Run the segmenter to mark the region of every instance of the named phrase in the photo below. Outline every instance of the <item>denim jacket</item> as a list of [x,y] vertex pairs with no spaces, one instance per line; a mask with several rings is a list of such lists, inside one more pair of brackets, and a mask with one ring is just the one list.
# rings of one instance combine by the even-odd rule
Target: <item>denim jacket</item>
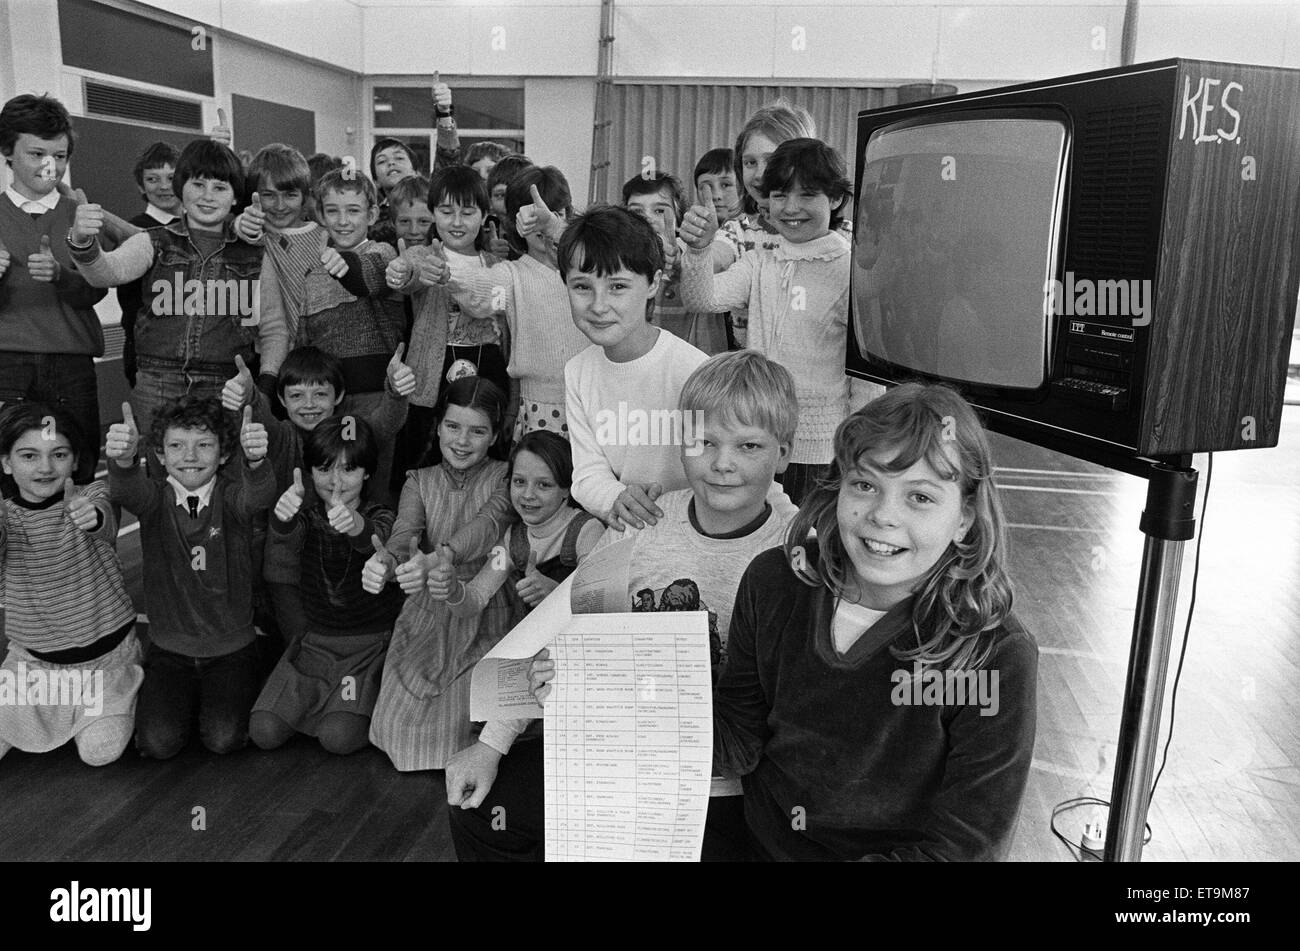
[[[230,221],[226,222],[223,246],[205,260],[189,237],[183,218],[148,233],[154,244],[154,259],[146,281],[145,305],[136,321],[135,336],[138,357],[150,357],[191,367],[210,365],[228,370],[237,353],[251,362],[258,333],[256,310],[249,311],[242,302],[252,302],[261,267],[262,250],[237,238]],[[208,289],[210,281],[220,281],[225,293],[212,295],[212,302],[218,305],[212,314],[207,313],[208,296],[203,297],[205,306],[196,314],[175,313],[175,287],[196,278]],[[152,292],[165,284],[165,302]]]
[[111,287],[144,277],[144,294],[133,332],[140,365],[229,372],[237,354],[252,362],[259,333],[256,302],[263,250],[239,239],[230,220],[226,221],[221,248],[205,259],[190,238],[183,218],[169,224],[133,236],[114,251],[103,252],[97,244],[87,250],[72,249],[73,259],[90,284]]

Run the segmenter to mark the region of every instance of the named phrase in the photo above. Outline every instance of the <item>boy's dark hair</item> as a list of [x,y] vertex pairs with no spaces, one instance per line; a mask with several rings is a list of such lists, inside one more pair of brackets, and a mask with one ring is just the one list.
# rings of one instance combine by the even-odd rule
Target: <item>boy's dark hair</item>
[[248,187],[251,192],[263,187],[285,190],[297,189],[305,198],[310,195],[312,182],[311,169],[302,153],[294,147],[281,143],[273,143],[265,146],[256,153],[248,168]]
[[[507,397],[506,393],[489,379],[477,376],[461,377],[445,387],[435,407],[435,429],[440,426],[449,406],[465,407],[481,411],[487,416],[493,433],[493,438],[488,451],[489,458],[501,459],[506,436],[503,429]],[[432,441],[436,443],[436,435],[432,435]]]
[[152,421],[149,437],[150,446],[156,452],[162,452],[168,430],[174,428],[208,430],[218,437],[220,453],[224,455],[233,452],[238,445],[238,428],[235,415],[224,410],[219,398],[185,395],[176,400],[164,404]]
[[35,429],[44,431],[49,423],[53,424],[53,433],[64,436],[68,440],[75,459],[82,442],[81,428],[73,415],[65,407],[37,402],[20,402],[10,405],[0,412],[0,455],[8,455],[16,443],[25,433]]
[[567,280],[568,271],[573,269],[603,277],[624,268],[653,281],[656,273],[664,268],[664,252],[662,242],[648,221],[626,208],[599,203],[573,220],[566,228],[558,244],[557,262],[562,280]]
[[313,192],[316,184],[323,175],[329,171],[344,167],[341,158],[318,152],[309,157],[307,161],[310,172],[311,185]]
[[370,171],[371,177],[377,179],[377,175],[375,163],[377,155],[386,149],[396,146],[401,148],[406,152],[414,173],[419,172],[416,156],[408,144],[396,138],[390,137],[385,137],[376,141],[370,152]]
[[346,459],[351,465],[361,467],[368,475],[374,475],[379,459],[379,449],[374,433],[367,421],[359,416],[335,417],[326,418],[303,438],[303,461],[308,468],[316,468],[333,464],[340,459]]
[[290,351],[282,362],[276,384],[278,394],[282,399],[287,386],[328,383],[334,387],[336,397],[345,393],[345,379],[341,363],[336,357],[313,346],[300,346]]
[[379,203],[377,188],[372,180],[359,170],[341,168],[332,170],[323,175],[314,187],[313,196],[319,209],[323,204],[325,196],[331,190],[344,194],[355,193],[364,196],[370,207],[377,207]]
[[[521,452],[528,451],[539,457],[550,471],[559,487],[567,490],[571,490],[573,469],[571,445],[569,441],[555,432],[543,430],[535,430],[524,435],[514,446],[510,454],[507,472],[507,483],[513,478],[515,461]],[[571,507],[581,508],[570,492],[567,502]]]
[[495,187],[502,184],[509,185],[520,172],[535,165],[529,157],[521,153],[510,153],[500,158],[497,163],[490,171],[486,183],[488,192],[490,196]]
[[475,163],[489,157],[495,164],[511,152],[506,147],[494,141],[484,141],[473,144],[467,151],[463,160],[463,164],[471,166]]
[[8,100],[0,110],[0,151],[7,159],[11,159],[18,135],[29,134],[44,140],[51,140],[65,134],[68,140],[67,153],[71,157],[75,143],[75,135],[69,114],[60,101],[48,95],[23,94]]
[[775,190],[786,190],[796,181],[803,187],[827,194],[832,206],[830,225],[832,231],[836,230],[844,219],[847,201],[852,195],[852,185],[848,178],[844,161],[836,149],[817,139],[809,138],[794,138],[781,143],[771,155],[759,185],[760,193],[766,196]]
[[414,175],[401,180],[389,190],[387,197],[390,217],[395,221],[400,205],[409,202],[418,202],[427,203],[428,197],[429,181],[422,176]]
[[524,206],[532,203],[531,186],[536,186],[543,200],[551,211],[558,213],[562,212],[567,216],[572,214],[572,204],[569,186],[562,172],[554,166],[530,166],[519,173],[508,185],[505,200],[507,218],[511,225],[508,229],[507,239],[520,253],[527,253],[527,242],[516,233],[513,225],[519,210]]
[[673,202],[677,221],[681,221],[687,210],[685,195],[681,181],[674,175],[664,172],[656,172],[652,175],[636,175],[622,186],[622,199],[624,206],[628,205],[630,198],[637,195],[654,195],[667,190]]
[[698,160],[694,169],[692,181],[698,185],[698,181],[701,175],[708,174],[734,174],[734,151],[729,148],[716,148],[708,151]]
[[169,143],[162,141],[158,141],[148,146],[137,161],[133,171],[134,177],[139,188],[143,190],[143,176],[145,171],[171,166],[174,170],[180,154],[176,148]]
[[186,183],[192,179],[220,180],[229,183],[235,193],[237,204],[245,193],[245,176],[243,166],[238,157],[228,146],[205,138],[194,140],[187,144],[178,157],[173,178],[173,187],[177,195],[181,193]]

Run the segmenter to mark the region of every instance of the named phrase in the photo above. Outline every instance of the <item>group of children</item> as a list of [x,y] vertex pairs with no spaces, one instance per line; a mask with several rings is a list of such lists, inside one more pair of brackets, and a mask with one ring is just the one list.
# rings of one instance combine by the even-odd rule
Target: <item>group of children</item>
[[[0,458],[6,479],[0,529],[9,671],[100,674],[104,704],[93,717],[82,703],[0,705],[0,750],[48,751],[73,738],[85,763],[110,764],[133,740],[144,757],[174,757],[195,730],[209,751],[279,747],[300,732],[342,755],[374,743],[401,770],[445,769],[454,843],[462,860],[541,858],[541,758],[535,723],[469,721],[469,675],[477,660],[579,565],[635,531],[627,610],[668,609],[670,588],[709,614],[715,669],[715,768],[705,858],[993,858],[1007,844],[1033,747],[1035,646],[1011,614],[1002,523],[987,445],[975,414],[952,390],[906,385],[878,398],[843,373],[849,276],[846,167],[803,110],[778,101],[748,120],[733,149],[710,149],[694,168],[695,203],[670,173],[633,176],[621,202],[576,213],[563,172],[485,143],[461,156],[445,84],[435,88],[440,147],[428,180],[400,140],[377,141],[366,172],[313,163],[289,145],[266,145],[246,166],[218,140],[149,148],[135,170],[148,209],[129,224],[59,185],[75,140],[68,113],[50,97],[19,96],[0,110],[0,147],[15,178],[0,204]],[[111,285],[130,312],[132,396],[104,438],[108,482],[94,480],[100,422],[91,361],[104,345],[92,307]],[[961,706],[890,707],[892,668],[913,661],[936,668],[1001,671],[1000,716]],[[144,650],[114,549],[121,508],[139,519],[149,628]],[[540,694],[555,667],[543,656],[533,666]],[[807,831],[790,832],[793,807],[807,810]],[[628,421],[677,419],[670,433]]]

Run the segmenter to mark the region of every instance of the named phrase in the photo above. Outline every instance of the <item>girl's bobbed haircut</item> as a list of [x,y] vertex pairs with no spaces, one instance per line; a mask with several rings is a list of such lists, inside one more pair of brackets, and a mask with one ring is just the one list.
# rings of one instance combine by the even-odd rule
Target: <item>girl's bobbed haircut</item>
[[[430,180],[427,192],[427,203],[431,212],[439,205],[446,201],[454,202],[462,206],[477,207],[485,219],[490,209],[489,192],[485,181],[474,168],[466,164],[457,164],[439,168]],[[481,224],[473,245],[480,250],[487,249],[487,231]],[[441,235],[437,234],[436,216],[432,231],[441,239]]]
[[664,268],[663,243],[653,228],[646,220],[626,208],[605,204],[597,204],[572,220],[565,229],[557,246],[557,264],[562,281],[566,280],[570,270],[596,274],[600,277],[615,273],[624,268],[653,282],[655,275]]
[[[527,451],[539,457],[550,471],[558,486],[566,490],[571,490],[573,469],[571,445],[568,440],[553,431],[537,430],[525,434],[514,446],[510,453],[507,474],[507,479],[513,479],[515,461],[521,452]],[[570,492],[567,501],[568,505],[575,508],[581,508]]]
[[330,417],[322,421],[303,438],[303,460],[308,468],[320,468],[341,461],[361,468],[369,475],[373,475],[377,467],[379,458],[379,448],[372,429],[366,420],[360,416],[351,415]]
[[827,194],[832,207],[830,222],[831,231],[837,230],[844,219],[848,201],[852,194],[852,187],[843,158],[836,149],[816,138],[794,138],[780,144],[770,158],[758,187],[765,196],[774,191],[788,191],[794,184]]
[[0,412],[0,455],[9,455],[18,440],[26,433],[32,430],[48,431],[67,440],[76,457],[83,437],[81,428],[74,416],[65,407],[37,402],[20,402],[9,406]]
[[[959,670],[977,669],[987,662],[993,639],[982,635],[998,627],[1011,612],[1013,592],[1005,567],[1007,546],[1005,522],[993,477],[993,466],[987,436],[972,407],[948,386],[905,383],[890,390],[841,422],[834,437],[834,458],[828,474],[806,498],[788,531],[784,549],[796,575],[809,586],[824,585],[837,596],[845,594],[853,569],[843,546],[838,523],[838,497],[843,479],[867,453],[893,452],[885,471],[902,472],[923,459],[941,476],[959,484],[963,507],[973,522],[961,542],[952,542],[917,588],[911,611],[916,646],[906,649],[890,648],[900,661]],[[818,552],[815,566],[805,552],[814,532]]]
[[746,122],[738,136],[734,148],[734,170],[742,201],[742,211],[751,215],[758,213],[759,207],[743,186],[743,153],[750,135],[761,134],[777,145],[792,138],[816,138],[815,122],[807,110],[783,98],[780,98],[759,108]]
[[504,446],[507,437],[503,430],[507,400],[507,394],[489,379],[477,376],[461,377],[445,387],[435,407],[435,433],[431,435],[431,442],[436,442],[436,428],[440,426],[449,406],[465,407],[481,411],[488,419],[493,435],[488,452],[490,458],[501,460],[505,457]]

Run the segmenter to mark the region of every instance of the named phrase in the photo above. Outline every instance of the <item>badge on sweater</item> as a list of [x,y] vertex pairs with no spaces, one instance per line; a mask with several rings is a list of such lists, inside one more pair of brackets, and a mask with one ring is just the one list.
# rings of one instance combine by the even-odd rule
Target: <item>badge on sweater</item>
[[474,376],[478,375],[478,370],[475,364],[470,360],[459,358],[452,363],[447,372],[446,379],[448,383],[453,383],[457,380],[466,377]]

